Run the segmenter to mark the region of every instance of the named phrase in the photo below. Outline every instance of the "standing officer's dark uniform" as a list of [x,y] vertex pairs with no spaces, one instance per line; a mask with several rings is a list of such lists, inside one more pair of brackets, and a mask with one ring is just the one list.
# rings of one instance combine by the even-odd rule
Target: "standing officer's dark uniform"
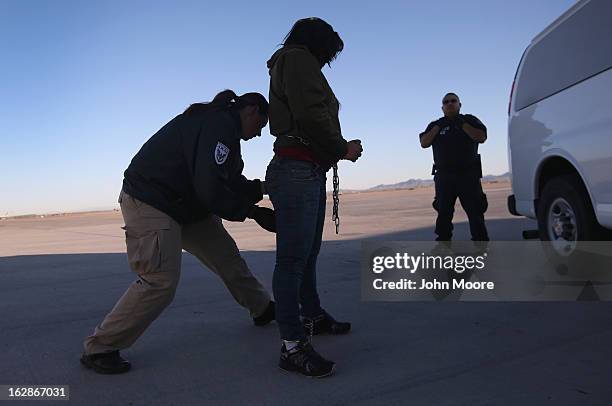
[[436,241],[451,241],[453,228],[452,221],[456,199],[459,197],[462,206],[466,212],[469,220],[471,234],[474,241],[489,241],[484,219],[484,213],[487,208],[487,201],[480,182],[482,175],[478,143],[469,137],[461,127],[464,122],[475,128],[480,129],[486,132],[486,128],[480,120],[472,115],[458,115],[456,119],[445,117],[430,123],[425,131],[420,134],[421,137],[437,124],[440,129],[433,142],[434,167],[432,172],[435,183],[435,195],[433,206],[438,213],[435,231],[437,235]]

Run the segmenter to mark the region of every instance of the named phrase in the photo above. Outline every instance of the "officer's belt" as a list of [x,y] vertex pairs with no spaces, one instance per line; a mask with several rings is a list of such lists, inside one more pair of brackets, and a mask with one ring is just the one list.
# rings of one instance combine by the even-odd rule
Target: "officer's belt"
[[482,177],[482,168],[481,164],[480,155],[476,155],[478,156],[471,162],[463,164],[452,164],[448,165],[442,164],[433,164],[432,169],[432,175],[435,175],[439,173],[467,173],[474,172],[479,174],[479,177]]

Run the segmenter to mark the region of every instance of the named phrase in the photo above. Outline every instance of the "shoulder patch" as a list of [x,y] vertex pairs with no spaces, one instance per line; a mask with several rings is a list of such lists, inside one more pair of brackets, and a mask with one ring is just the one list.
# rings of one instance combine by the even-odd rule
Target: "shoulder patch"
[[228,155],[229,157],[230,150],[226,145],[220,142],[218,142],[215,149],[214,156],[216,164],[221,165],[226,162]]

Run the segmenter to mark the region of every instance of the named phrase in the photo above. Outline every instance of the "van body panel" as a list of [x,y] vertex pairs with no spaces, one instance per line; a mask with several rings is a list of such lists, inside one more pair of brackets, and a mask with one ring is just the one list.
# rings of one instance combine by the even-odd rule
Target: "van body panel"
[[[597,220],[603,226],[612,228],[612,67],[602,70],[585,78],[585,67],[600,67],[610,62],[596,54],[607,50],[591,48],[587,42],[582,46],[594,55],[594,63],[578,63],[574,81],[568,72],[575,58],[584,58],[584,54],[574,55],[570,52],[565,55],[565,63],[559,86],[564,86],[570,81],[575,83],[557,90],[549,86],[546,91],[556,91],[540,100],[532,102],[537,95],[526,98],[526,94],[544,89],[526,89],[523,81],[524,65],[531,63],[534,56],[532,50],[539,42],[548,40],[563,28],[564,35],[558,38],[565,38],[571,33],[563,24],[570,23],[570,27],[588,32],[589,27],[584,27],[586,17],[598,19],[593,25],[599,33],[603,28],[599,22],[603,18],[607,21],[612,20],[612,1],[602,0],[582,1],[579,7],[573,7],[574,13],[579,12],[581,20],[572,20],[573,14],[567,13],[552,26],[548,28],[545,35],[540,34],[526,51],[518,69],[515,82],[517,97],[523,92],[523,108],[512,98],[508,126],[508,144],[512,186],[517,213],[534,218],[536,214],[534,204],[538,196],[541,171],[548,159],[559,156],[571,164],[582,180],[589,194]],[[540,68],[542,77],[554,76],[556,66],[543,64]],[[535,67],[531,65],[528,86],[535,81],[534,72]],[[566,52],[565,43],[558,43],[559,52]],[[554,44],[548,43],[548,54]],[[612,35],[605,40],[612,44]],[[576,26],[576,21],[580,21],[582,25]]]

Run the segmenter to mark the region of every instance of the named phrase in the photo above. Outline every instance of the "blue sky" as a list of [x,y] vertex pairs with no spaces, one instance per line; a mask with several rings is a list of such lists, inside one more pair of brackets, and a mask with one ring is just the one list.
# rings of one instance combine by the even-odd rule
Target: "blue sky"
[[[481,147],[485,173],[498,174],[507,171],[506,132],[508,98],[513,76],[522,53],[532,38],[575,2],[567,0],[526,1],[379,1],[375,2],[321,1],[218,2],[200,1],[34,1],[0,0],[0,121],[1,159],[0,216],[114,207],[120,189],[123,171],[142,144],[158,129],[192,102],[209,100],[219,91],[229,87],[237,92],[258,91],[268,95],[268,75],[265,63],[296,19],[316,15],[330,22],[345,41],[345,49],[331,68],[323,69],[342,105],[341,120],[345,139],[361,138],[365,155],[355,164],[345,161],[340,164],[341,187],[354,189],[430,176],[431,150],[421,150],[417,136],[430,121],[440,116],[440,99],[447,90],[460,94],[464,112],[477,115],[489,128],[489,141]],[[273,138],[265,129],[259,139],[242,144],[247,177],[263,177],[272,153]]]

